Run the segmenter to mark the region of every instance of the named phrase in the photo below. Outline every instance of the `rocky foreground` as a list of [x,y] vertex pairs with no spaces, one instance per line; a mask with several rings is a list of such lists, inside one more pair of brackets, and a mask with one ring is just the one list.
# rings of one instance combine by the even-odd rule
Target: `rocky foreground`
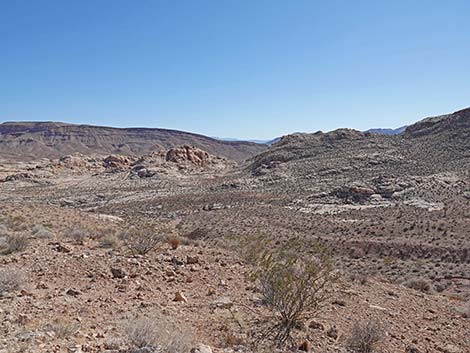
[[[206,240],[191,240],[189,235],[180,235],[181,243],[175,246],[163,241],[155,250],[144,256],[132,255],[117,236],[125,224],[118,218],[53,207],[34,205],[21,207],[17,204],[3,204],[0,216],[6,226],[2,226],[3,232],[26,235],[28,244],[23,251],[1,256],[2,271],[12,271],[22,279],[14,290],[1,293],[0,302],[0,352],[147,352],[132,345],[129,327],[146,317],[162,325],[161,330],[170,330],[169,335],[177,335],[184,344],[195,352],[262,352],[265,347],[252,348],[252,338],[258,329],[257,324],[266,310],[260,302],[258,290],[247,277],[249,266],[237,253],[214,245]],[[463,311],[465,303],[460,297],[426,293],[371,278],[353,278],[344,274],[319,314],[313,315],[294,334],[303,351],[324,352],[344,352],[354,323],[375,320],[383,324],[386,333],[381,344],[381,352],[469,352],[469,319]]]

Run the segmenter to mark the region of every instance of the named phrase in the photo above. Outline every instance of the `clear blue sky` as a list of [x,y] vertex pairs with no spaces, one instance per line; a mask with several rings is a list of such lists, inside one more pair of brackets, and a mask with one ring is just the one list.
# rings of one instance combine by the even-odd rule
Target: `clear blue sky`
[[163,127],[197,132],[213,136],[249,138],[268,138],[296,131],[310,132],[345,127],[364,129],[371,127],[397,127],[427,116],[450,112],[470,105],[470,1],[370,0],[291,0],[230,0],[166,0],[55,0],[0,0],[0,121],[17,120],[50,120],[101,125]]

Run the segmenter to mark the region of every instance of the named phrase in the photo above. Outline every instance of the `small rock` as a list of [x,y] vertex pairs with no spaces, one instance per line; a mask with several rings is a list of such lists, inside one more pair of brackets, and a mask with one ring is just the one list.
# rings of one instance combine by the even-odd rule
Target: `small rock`
[[80,292],[78,290],[71,288],[67,290],[66,294],[72,296],[76,296],[80,295]]
[[186,259],[186,263],[189,265],[194,264],[198,264],[199,262],[199,258],[196,256],[192,256],[188,255]]
[[193,347],[190,351],[190,353],[212,353],[212,351],[211,347],[208,346],[203,344],[198,344],[197,346]]
[[442,352],[445,353],[463,353],[463,351],[458,347],[452,344],[448,344],[443,347],[438,347],[437,349]]
[[116,278],[121,279],[126,277],[126,273],[123,269],[119,268],[112,267],[111,270],[111,272],[113,276],[113,278]]
[[175,297],[173,301],[180,302],[186,302],[188,301],[186,297],[180,292],[176,292],[175,295]]
[[313,329],[320,330],[324,331],[325,329],[324,325],[316,321],[311,321],[308,326],[309,328]]
[[408,353],[420,353],[420,352],[417,347],[413,346],[414,345],[410,345],[406,347],[405,352]]
[[300,351],[309,352],[311,350],[311,346],[309,342],[307,340],[303,342],[298,348]]
[[228,309],[232,307],[233,305],[233,301],[228,297],[221,297],[213,301],[213,305],[218,308]]
[[327,332],[327,336],[334,339],[335,340],[337,339],[339,335],[338,330],[336,327],[337,326],[334,326],[330,328]]

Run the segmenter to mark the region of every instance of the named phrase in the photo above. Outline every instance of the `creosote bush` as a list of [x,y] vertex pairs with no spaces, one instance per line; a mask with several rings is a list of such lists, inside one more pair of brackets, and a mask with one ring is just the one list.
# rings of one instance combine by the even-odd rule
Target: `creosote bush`
[[360,353],[371,353],[376,352],[380,344],[384,337],[385,333],[382,325],[375,321],[369,321],[365,323],[359,323],[355,324],[352,330],[351,335],[347,341],[347,346],[350,351]]
[[122,234],[121,237],[124,243],[129,250],[134,254],[144,255],[157,248],[162,242],[164,238],[162,236],[153,226],[149,226],[138,228],[132,228],[128,231]]
[[331,286],[338,276],[334,268],[334,264],[326,248],[318,244],[314,244],[308,256],[300,255],[306,251],[304,243],[292,241],[288,244],[284,244],[272,250],[267,246],[257,257],[257,265],[252,277],[259,283],[263,302],[278,318],[275,323],[269,324],[263,335],[264,338],[271,338],[280,346],[286,345],[287,341],[292,340],[291,333],[294,328],[298,327],[307,317],[311,318],[322,309],[322,305],[330,296]]

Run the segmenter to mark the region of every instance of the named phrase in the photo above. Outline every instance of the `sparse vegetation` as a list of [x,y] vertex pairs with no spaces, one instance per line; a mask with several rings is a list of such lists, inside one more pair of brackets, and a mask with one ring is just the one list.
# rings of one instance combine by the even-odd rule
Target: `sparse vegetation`
[[365,323],[356,323],[353,328],[350,336],[347,342],[347,346],[350,351],[360,353],[371,353],[378,352],[379,346],[384,338],[385,334],[384,330],[381,324],[376,321],[369,321]]
[[162,242],[164,238],[162,236],[154,227],[150,226],[138,228],[133,228],[127,232],[122,234],[122,239],[129,250],[134,254],[144,255],[157,248]]
[[189,334],[179,329],[173,324],[163,317],[159,316],[153,318],[136,318],[127,325],[126,330],[128,340],[132,348],[147,348],[153,351],[165,353],[187,353],[191,347],[191,339]]
[[5,268],[0,270],[0,295],[4,293],[9,292],[16,290],[20,288],[24,282],[24,277],[22,272],[18,270],[14,269]]
[[463,318],[470,319],[470,301],[467,302],[462,304],[456,307],[456,312],[460,314]]
[[0,254],[6,255],[18,252],[24,251],[28,247],[29,241],[28,237],[24,234],[20,233],[9,233],[4,239],[3,244],[0,244]]
[[89,234],[85,230],[77,228],[73,229],[67,233],[67,237],[71,239],[75,244],[79,245],[83,245],[85,240],[89,237]]
[[116,248],[118,244],[118,239],[115,235],[111,234],[107,235],[105,235],[99,239],[99,243],[101,247],[106,248]]
[[54,234],[46,227],[42,225],[36,225],[32,228],[31,232],[34,237],[39,238],[46,239],[50,239],[54,237]]
[[280,346],[284,345],[291,337],[291,331],[300,325],[307,317],[312,318],[320,310],[322,305],[330,296],[330,288],[337,276],[331,258],[324,247],[316,245],[313,256],[301,256],[299,251],[302,245],[296,244],[291,244],[272,250],[266,249],[259,257],[258,266],[253,275],[259,284],[263,301],[267,307],[271,309],[277,319],[274,324],[269,324],[262,336],[273,339]]
[[420,291],[424,293],[430,293],[433,291],[433,287],[431,283],[428,280],[419,278],[415,278],[407,281],[403,284],[407,287]]
[[62,318],[58,318],[51,323],[47,325],[47,330],[53,332],[55,337],[60,339],[67,338],[74,335],[79,329],[79,327],[78,323],[70,322],[69,320]]

